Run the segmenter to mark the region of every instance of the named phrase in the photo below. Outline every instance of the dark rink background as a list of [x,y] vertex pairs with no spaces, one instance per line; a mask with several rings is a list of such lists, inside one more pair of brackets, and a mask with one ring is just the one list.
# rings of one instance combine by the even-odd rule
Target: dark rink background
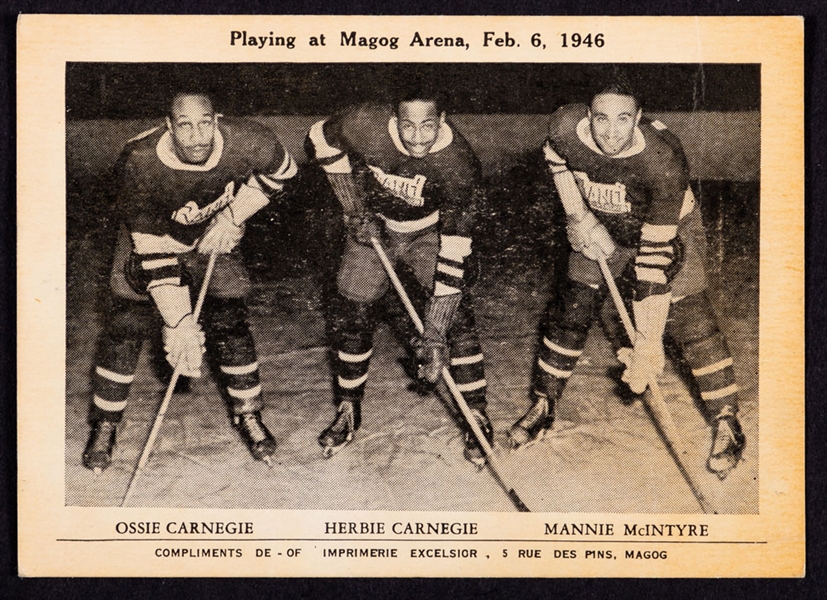
[[[427,79],[448,91],[451,118],[476,151],[483,165],[486,196],[474,245],[481,259],[481,277],[475,289],[478,325],[486,356],[489,406],[504,464],[521,496],[534,511],[589,512],[696,512],[698,507],[640,403],[624,399],[607,373],[617,366],[608,337],[615,334],[615,319],[608,305],[558,406],[556,428],[544,441],[518,454],[506,453],[504,432],[525,410],[538,321],[546,302],[553,301],[566,264],[565,226],[539,154],[548,114],[564,103],[586,100],[590,85],[606,66],[573,64],[68,64],[66,71],[67,145],[67,313],[66,504],[117,506],[137,461],[164,390],[153,365],[159,353],[147,342],[110,468],[97,478],[81,466],[95,345],[106,303],[109,264],[116,230],[110,170],[126,140],[162,121],[171,86],[199,82],[212,90],[220,113],[253,118],[271,127],[302,166],[299,179],[281,203],[268,207],[250,223],[243,247],[256,283],[250,304],[267,406],[262,415],[281,446],[273,469],[252,460],[230,423],[209,375],[194,383],[192,393],[175,396],[132,504],[144,506],[508,511],[512,504],[487,472],[477,473],[462,457],[461,435],[448,406],[437,397],[416,395],[401,365],[405,319],[392,293],[384,304],[387,324],[378,330],[360,431],[352,445],[331,460],[324,460],[315,439],[333,415],[326,333],[326,309],[341,245],[340,211],[323,177],[307,163],[302,144],[306,130],[317,119],[350,103],[390,99],[387,91],[408,80]],[[690,163],[693,188],[701,201],[710,244],[711,297],[734,356],[748,443],[745,462],[722,483],[703,469],[710,441],[708,429],[682,376],[680,363],[670,363],[662,380],[668,404],[690,450],[687,461],[718,512],[758,512],[758,336],[760,72],[758,65],[626,65],[643,98],[645,110],[657,116],[681,138]]]

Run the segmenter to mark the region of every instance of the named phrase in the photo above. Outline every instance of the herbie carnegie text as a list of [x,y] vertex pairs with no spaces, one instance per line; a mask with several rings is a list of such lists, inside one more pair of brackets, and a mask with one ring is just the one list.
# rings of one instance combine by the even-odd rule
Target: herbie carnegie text
[[[614,523],[587,523],[555,522],[543,524],[542,535],[583,537],[594,536],[673,537],[709,537],[709,524],[683,524],[625,523],[620,526]],[[382,535],[477,536],[481,533],[477,522],[420,522],[398,521],[393,523],[360,521],[325,521],[323,525],[322,535]],[[162,534],[185,535],[255,535],[254,522],[221,521],[199,522],[171,521],[164,523],[157,521],[121,521],[115,524],[115,533],[122,535],[155,535]]]

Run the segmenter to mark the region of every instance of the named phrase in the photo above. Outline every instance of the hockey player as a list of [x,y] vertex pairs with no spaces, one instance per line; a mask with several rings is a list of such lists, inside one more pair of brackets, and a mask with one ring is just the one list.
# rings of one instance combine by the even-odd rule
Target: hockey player
[[[249,327],[245,299],[251,285],[237,246],[243,237],[246,221],[283,191],[283,185],[297,172],[295,162],[268,128],[248,120],[227,118],[215,113],[210,97],[201,93],[179,93],[173,98],[165,123],[128,141],[115,169],[118,177],[117,209],[124,225],[112,269],[112,303],[100,343],[94,375],[90,421],[93,427],[83,457],[83,465],[97,472],[109,466],[117,428],[125,409],[141,347],[160,317],[167,360],[185,376],[200,377],[205,344],[216,361],[222,394],[231,407],[234,424],[255,458],[268,462],[277,445],[260,417],[263,404],[256,350]],[[203,326],[193,318],[193,298],[201,287],[209,255],[218,254],[203,310]]]
[[[448,366],[481,429],[491,441],[493,434],[486,410],[483,356],[476,330],[469,288],[472,282],[472,232],[480,165],[470,146],[446,117],[439,95],[420,91],[408,95],[394,105],[363,105],[349,108],[312,126],[308,135],[308,149],[325,173],[344,210],[347,238],[337,280],[338,297],[332,346],[336,418],[318,439],[327,458],[351,441],[361,422],[361,407],[373,346],[372,339],[376,324],[373,306],[389,289],[389,280],[371,243],[371,237],[381,241],[394,265],[399,260],[410,266],[420,284],[429,292],[424,319],[424,334],[416,343],[420,378],[435,384],[444,366]],[[465,425],[465,457],[480,468],[486,460],[469,427]]]
[[738,463],[746,442],[737,418],[738,402],[732,359],[705,291],[707,284],[704,268],[705,236],[698,205],[688,184],[688,165],[679,141],[661,122],[643,117],[637,96],[622,76],[597,91],[589,105],[566,105],[555,112],[550,119],[549,136],[542,149],[567,216],[567,231],[571,247],[562,312],[550,307],[536,360],[531,409],[510,428],[510,442],[514,449],[539,438],[553,425],[554,407],[583,350],[589,328],[608,291],[595,258],[602,252],[615,278],[628,268],[634,287],[633,308],[636,331],[633,348],[622,349],[617,355],[626,366],[622,379],[635,394],[643,393],[650,379],[659,375],[664,367],[663,332],[675,339],[692,371],[712,427],[712,444],[706,467],[723,478]]

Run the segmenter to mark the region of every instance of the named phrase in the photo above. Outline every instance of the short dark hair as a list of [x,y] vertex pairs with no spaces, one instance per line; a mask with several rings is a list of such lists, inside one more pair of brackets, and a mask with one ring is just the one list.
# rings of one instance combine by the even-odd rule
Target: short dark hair
[[439,114],[445,112],[447,104],[447,95],[444,91],[425,85],[415,85],[404,90],[398,95],[395,103],[394,110],[398,113],[399,107],[402,103],[416,101],[433,102]]
[[204,97],[209,101],[215,113],[215,101],[211,92],[202,88],[194,87],[178,88],[171,91],[168,97],[167,106],[167,115],[172,118],[172,109],[175,103],[179,98],[187,96],[199,96]]
[[601,77],[597,79],[592,88],[589,98],[589,105],[591,105],[597,95],[610,94],[626,96],[633,98],[638,109],[641,107],[642,99],[639,91],[634,87],[628,74],[625,70],[615,67]]

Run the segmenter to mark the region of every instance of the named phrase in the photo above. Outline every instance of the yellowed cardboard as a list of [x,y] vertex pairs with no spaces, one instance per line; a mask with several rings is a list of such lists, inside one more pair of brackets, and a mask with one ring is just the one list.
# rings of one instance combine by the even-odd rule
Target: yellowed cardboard
[[[18,449],[19,563],[22,576],[201,576],[586,577],[799,577],[804,575],[804,386],[803,19],[796,17],[565,17],[115,16],[23,15],[18,21]],[[759,368],[760,438],[748,442],[759,446],[759,509],[753,514],[509,513],[510,504],[491,512],[441,512],[334,510],[282,510],[84,507],[65,504],[65,235],[66,127],[64,90],[66,62],[176,62],[606,62],[761,63],[760,192],[761,196]],[[232,30],[295,36],[294,49],[230,46]],[[343,30],[376,37],[399,37],[398,49],[343,48],[336,42]],[[559,33],[567,31],[603,33],[603,47],[560,48]],[[416,31],[422,36],[463,37],[469,48],[411,47]],[[485,31],[508,32],[520,47],[482,46]],[[710,477],[701,481],[710,500],[738,492]],[[194,533],[182,523],[214,524],[212,533]],[[308,39],[324,33],[331,44],[311,47]],[[531,36],[540,31],[543,47],[532,47]],[[543,506],[535,493],[522,500]]]

